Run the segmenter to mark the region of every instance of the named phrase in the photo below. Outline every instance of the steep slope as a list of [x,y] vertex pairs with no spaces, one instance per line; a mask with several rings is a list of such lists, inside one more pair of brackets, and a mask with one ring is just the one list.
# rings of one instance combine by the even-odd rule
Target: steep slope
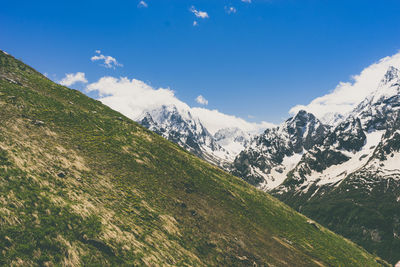
[[400,110],[400,71],[395,68],[390,67],[376,90],[356,107],[342,122],[327,135],[322,143],[315,146],[302,156],[301,160],[293,170],[289,172],[288,177],[283,184],[273,191],[276,196],[301,212],[349,238],[373,252],[393,263],[399,261],[400,241],[400,152],[399,122]]
[[329,128],[328,126],[324,125],[313,115],[304,111],[300,111],[297,115],[287,120],[278,127],[266,130],[263,134],[254,138],[245,150],[240,153],[235,159],[231,169],[231,173],[264,190],[268,190],[280,185],[286,177],[287,173],[294,167],[300,159],[303,153],[318,143],[322,141]]
[[359,247],[302,216],[272,197],[253,188],[244,182],[201,160],[100,103],[78,92],[56,84],[7,54],[0,52],[0,244],[1,251],[0,265],[70,265],[181,265],[248,266],[253,264],[279,266],[376,266],[384,263]]

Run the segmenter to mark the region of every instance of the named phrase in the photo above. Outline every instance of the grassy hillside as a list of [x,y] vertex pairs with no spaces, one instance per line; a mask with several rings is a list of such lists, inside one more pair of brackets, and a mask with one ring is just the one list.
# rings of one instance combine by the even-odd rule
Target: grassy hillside
[[352,243],[314,223],[269,195],[255,189],[243,181],[230,175],[184,151],[177,146],[152,133],[118,113],[77,91],[55,84],[31,68],[0,51],[0,265],[110,265],[182,265],[248,266],[253,264],[271,266],[377,266],[384,263]]

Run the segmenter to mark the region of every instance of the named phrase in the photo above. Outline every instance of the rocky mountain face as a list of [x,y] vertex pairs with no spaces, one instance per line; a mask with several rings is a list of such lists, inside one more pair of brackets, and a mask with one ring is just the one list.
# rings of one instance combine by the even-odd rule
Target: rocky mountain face
[[140,124],[152,131],[177,144],[196,155],[213,163],[218,165],[223,161],[215,155],[219,152],[224,154],[225,150],[214,140],[214,138],[207,130],[198,119],[194,118],[188,111],[180,111],[174,106],[163,106],[158,109],[144,112],[144,117],[139,122]]
[[315,145],[321,143],[329,129],[329,126],[323,125],[314,115],[301,110],[297,115],[287,120],[278,127],[266,130],[263,134],[252,139],[247,148],[238,155],[231,166],[231,173],[242,178],[246,181],[265,190],[271,189],[281,184],[286,177],[286,174],[292,169],[303,154]]

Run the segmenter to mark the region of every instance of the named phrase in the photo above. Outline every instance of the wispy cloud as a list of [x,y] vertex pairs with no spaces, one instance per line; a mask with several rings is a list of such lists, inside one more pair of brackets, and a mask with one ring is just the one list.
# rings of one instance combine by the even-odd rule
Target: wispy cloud
[[140,1],[138,4],[138,8],[147,8],[148,6],[148,4],[144,1]]
[[225,12],[229,14],[235,14],[237,11],[235,7],[233,6],[225,6]]
[[251,3],[253,1],[251,0],[241,0],[242,2],[247,3]]
[[197,21],[193,21],[193,26],[198,26],[198,22]]
[[82,83],[86,83],[88,82],[85,76],[85,73],[81,72],[76,72],[78,73],[72,73],[66,74],[66,75],[60,82],[59,80],[59,84],[66,86],[70,86],[74,84],[79,82]]
[[201,95],[199,95],[196,99],[195,98],[196,102],[202,105],[208,105],[208,100],[206,99]]
[[198,10],[197,10],[193,5],[190,9],[191,12],[198,18],[204,19],[209,18],[209,16],[207,12]]
[[115,57],[102,55],[100,50],[96,50],[96,55],[92,57],[91,56],[91,61],[102,61],[103,63],[101,65],[107,68],[109,68],[122,67],[123,65],[118,62]]
[[231,6],[230,7],[226,6],[225,7],[225,12],[228,14],[233,14],[237,12],[237,9],[235,7]]
[[390,66],[400,68],[400,52],[392,56],[386,57],[362,70],[360,74],[353,76],[351,82],[340,82],[332,92],[320,97],[316,98],[306,105],[298,105],[291,108],[289,112],[293,115],[302,109],[307,110],[326,122],[330,121],[338,115],[344,115],[349,112],[366,97],[376,90],[382,78]]

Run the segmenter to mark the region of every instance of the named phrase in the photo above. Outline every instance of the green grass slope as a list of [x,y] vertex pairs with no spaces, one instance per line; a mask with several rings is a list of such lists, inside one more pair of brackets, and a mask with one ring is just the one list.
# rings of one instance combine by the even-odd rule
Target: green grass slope
[[377,266],[386,264],[349,241],[314,223],[269,195],[257,190],[241,180],[230,175],[184,151],[177,146],[150,132],[127,118],[79,92],[56,84],[21,62],[0,51],[0,265],[44,266],[63,265],[70,266],[95,265],[250,266],[254,264],[262,266]]

